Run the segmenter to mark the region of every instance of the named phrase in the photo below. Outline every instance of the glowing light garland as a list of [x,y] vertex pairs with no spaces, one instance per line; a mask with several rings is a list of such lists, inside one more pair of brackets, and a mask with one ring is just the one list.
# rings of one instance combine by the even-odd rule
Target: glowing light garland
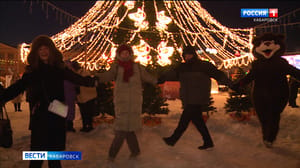
[[156,14],[158,22],[156,22],[156,26],[158,30],[163,31],[166,29],[167,29],[168,26],[167,26],[170,22],[171,24],[172,19],[169,17],[165,16],[165,11],[160,11],[162,12],[159,12]]
[[146,13],[140,8],[139,7],[136,13],[132,13],[128,14],[128,16],[131,20],[135,21],[134,24],[134,26],[139,28],[141,30],[146,30],[150,27],[148,27],[149,23],[147,21],[143,21],[146,19]]
[[134,55],[138,57],[134,60],[137,62],[140,62],[141,64],[146,65],[150,63],[151,65],[152,61],[151,60],[151,56],[149,55],[150,51],[150,45],[145,42],[144,40],[140,40],[140,44],[132,47],[134,51]]
[[127,1],[124,3],[124,7],[125,6],[130,10],[134,8],[135,2],[136,1]]
[[158,60],[158,64],[162,65],[160,66],[165,66],[171,64],[171,62],[169,58],[170,57],[171,57],[174,51],[174,48],[173,47],[169,47],[165,46],[167,45],[167,43],[163,41],[158,45],[157,49],[158,48],[159,55],[158,58],[159,56]]
[[26,44],[27,43],[22,43],[20,46],[20,57],[22,62],[26,62],[27,61],[27,57],[30,51],[30,45]]
[[[202,8],[200,3],[196,1],[163,1],[165,10],[158,11],[156,1],[154,0],[153,3],[157,20],[155,28],[160,32],[161,41],[158,46],[151,46],[142,39],[140,32],[149,30],[149,23],[146,19],[146,14],[144,11],[144,0],[141,7],[136,6],[136,1],[97,1],[93,7],[82,17],[69,27],[57,34],[51,37],[58,47],[63,53],[65,59],[75,60],[90,70],[97,70],[103,67],[109,68],[110,63],[115,59],[115,51],[118,45],[113,42],[113,32],[118,29],[127,29],[131,33],[131,37],[127,43],[129,44],[136,38],[140,38],[140,44],[132,47],[137,58],[135,60],[145,65],[153,63],[150,54],[150,50],[157,54],[157,63],[163,66],[167,65],[171,63],[170,58],[175,51],[182,54],[182,47],[178,45],[175,39],[175,35],[180,37],[185,45],[191,44],[196,46],[199,50],[204,51],[209,48],[213,53],[204,52],[198,53],[200,58],[212,62],[220,68],[230,68],[235,65],[240,66],[249,64],[254,58],[251,53],[253,33],[253,29],[228,28],[222,25],[209,14],[206,10]],[[118,27],[126,17],[132,19],[136,28],[131,30],[126,28]],[[21,46],[21,60],[25,63],[29,52],[29,45],[24,43]],[[179,32],[168,32],[168,26],[171,22],[179,28]],[[123,16],[119,17],[117,14],[118,10],[121,6],[125,6],[127,10]],[[238,50],[242,54],[238,58],[233,54]],[[136,7],[137,12],[130,13],[128,12]],[[167,46],[170,40],[174,46]]]

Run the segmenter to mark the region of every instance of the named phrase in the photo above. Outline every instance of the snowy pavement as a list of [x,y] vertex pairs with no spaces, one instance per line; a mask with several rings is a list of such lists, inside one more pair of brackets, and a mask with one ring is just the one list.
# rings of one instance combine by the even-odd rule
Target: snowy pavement
[[[261,141],[261,133],[259,124],[256,116],[251,116],[251,120],[246,122],[240,122],[232,120],[223,108],[227,97],[227,93],[213,94],[214,102],[214,106],[217,107],[217,112],[212,114],[207,123],[209,129],[215,144],[215,148],[211,151],[201,151],[196,148],[202,144],[202,138],[193,125],[190,125],[182,137],[174,147],[170,147],[164,144],[162,137],[171,135],[176,126],[181,113],[181,102],[178,100],[168,101],[170,111],[169,115],[161,115],[162,119],[162,124],[155,127],[150,127],[144,126],[142,130],[137,133],[141,150],[141,156],[133,163],[128,160],[129,154],[129,150],[125,142],[116,159],[116,166],[119,168],[132,168],[134,163],[135,168],[242,168],[300,168],[300,109],[294,109],[287,106],[281,118],[280,130],[276,141],[272,149],[265,148]],[[78,161],[62,161],[63,168],[104,168],[108,152],[109,147],[113,138],[113,133],[112,124],[103,124],[99,125],[92,131],[88,133],[79,132],[81,125],[81,119],[77,108],[76,112],[75,129],[78,131],[74,133],[67,133],[67,147],[66,151],[82,151],[82,160]],[[0,148],[0,168],[28,168],[29,161],[22,161],[22,151],[29,151],[30,133],[28,129],[29,115],[27,103],[22,103],[23,112],[14,112],[13,105],[9,102],[6,106],[12,123],[14,143],[10,149]],[[48,168],[47,163],[43,163],[43,168]],[[300,97],[296,102],[300,105]]]

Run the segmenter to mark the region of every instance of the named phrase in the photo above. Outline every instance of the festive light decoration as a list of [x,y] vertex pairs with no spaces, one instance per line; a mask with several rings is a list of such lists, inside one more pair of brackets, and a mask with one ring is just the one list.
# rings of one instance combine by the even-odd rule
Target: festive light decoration
[[124,7],[125,6],[130,10],[134,8],[135,2],[136,1],[127,1],[124,3]]
[[228,69],[234,66],[238,66],[247,65],[254,60],[254,58],[252,54],[248,53],[243,56],[238,57],[230,59],[224,60],[223,64],[222,64],[226,70],[227,69]]
[[148,54],[150,53],[150,48],[149,44],[147,44],[144,40],[140,40],[140,44],[132,47],[134,51],[134,55],[138,58],[135,59],[136,62],[140,62],[142,65],[146,65],[150,63],[152,63],[151,58],[152,57]]
[[242,55],[240,53],[237,49],[234,54],[234,56],[238,57]]
[[27,62],[27,57],[30,51],[30,45],[26,44],[27,43],[22,43],[20,46],[20,57],[22,62]]
[[162,23],[164,24],[168,24],[173,20],[171,18],[166,16],[165,13],[165,11],[160,11],[162,12],[158,12],[157,15],[157,20]]
[[166,29],[167,29],[168,26],[167,25],[173,20],[169,17],[165,16],[165,11],[160,11],[162,12],[158,12],[156,16],[157,16],[157,18],[158,22],[156,22],[156,26],[158,30],[162,31]]
[[17,61],[10,60],[4,59],[0,59],[0,64],[5,63],[13,64],[17,64],[19,62]]
[[217,50],[216,49],[208,48],[207,47],[206,52],[207,52],[211,54],[217,54]]
[[132,13],[128,14],[128,16],[131,20],[135,21],[134,24],[135,27],[139,27],[142,30],[147,30],[149,28],[148,25],[149,23],[146,21],[144,21],[146,17],[146,15],[144,11],[140,8],[137,9],[139,10],[136,13]]
[[[63,54],[65,58],[69,58],[73,61],[75,60],[88,69],[93,70],[98,70],[101,66],[109,67],[109,63],[113,61],[114,57],[115,49],[118,45],[113,42],[113,34],[115,30],[121,29],[128,30],[131,36],[128,41],[123,41],[130,45],[136,38],[140,38],[140,44],[133,47],[136,56],[138,61],[145,65],[153,63],[149,52],[157,54],[157,61],[161,66],[170,64],[170,53],[182,53],[182,47],[175,39],[180,37],[184,45],[193,45],[200,50],[205,52],[206,48],[214,49],[213,58],[209,53],[201,52],[201,58],[214,63],[219,68],[229,68],[235,65],[240,66],[249,64],[254,58],[251,53],[253,33],[253,29],[228,28],[222,25],[209,14],[201,5],[198,1],[161,1],[157,2],[154,0],[153,4],[157,21],[154,28],[160,32],[161,41],[158,46],[151,46],[142,39],[141,32],[154,33],[149,30],[149,23],[146,19],[147,17],[144,11],[144,1],[137,3],[134,1],[96,1],[94,6],[82,17],[69,27],[57,34],[51,37]],[[135,29],[131,29],[120,27],[120,24],[128,17],[134,21]],[[21,60],[26,63],[26,57],[28,53],[28,45],[24,43],[21,49]],[[168,31],[168,25],[172,23],[178,27],[180,31],[172,32]],[[118,9],[123,6],[127,7],[123,16],[118,16]],[[165,10],[158,10],[157,3],[161,3]],[[242,55],[237,58],[234,54],[237,49]],[[132,9],[137,9],[137,12],[129,13]],[[173,46],[165,46],[171,42]]]
[[145,20],[146,16],[145,12],[140,8],[138,8],[136,13],[132,13],[128,14],[128,17],[132,20],[137,21],[135,22],[140,22]]
[[160,66],[165,66],[171,64],[171,62],[169,58],[170,57],[171,57],[174,51],[174,48],[173,47],[169,47],[165,46],[167,45],[167,43],[163,41],[161,42],[160,43],[157,48],[158,48],[158,54],[159,52],[158,58],[159,56],[158,60],[158,64],[162,65]]

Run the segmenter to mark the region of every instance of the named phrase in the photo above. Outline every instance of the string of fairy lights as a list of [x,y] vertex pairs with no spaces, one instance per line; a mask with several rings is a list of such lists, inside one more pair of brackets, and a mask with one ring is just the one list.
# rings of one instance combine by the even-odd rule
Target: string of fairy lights
[[[103,67],[108,68],[115,58],[115,52],[118,45],[113,42],[113,33],[119,29],[129,30],[130,38],[126,43],[130,44],[134,40],[138,38],[141,43],[132,46],[136,57],[136,61],[144,65],[153,64],[150,53],[152,51],[157,54],[157,63],[162,66],[171,64],[170,58],[176,51],[182,54],[182,47],[176,42],[175,37],[180,37],[185,45],[190,44],[196,46],[199,50],[198,54],[200,58],[210,61],[219,67],[229,68],[236,66],[248,65],[253,59],[251,52],[252,45],[253,29],[227,28],[214,19],[201,5],[198,1],[169,1],[157,2],[153,0],[156,18],[155,28],[158,30],[161,40],[157,46],[152,46],[143,39],[141,32],[151,32],[149,29],[149,23],[147,19],[147,13],[144,11],[145,5],[143,0],[139,7],[136,1],[97,1],[93,7],[82,17],[78,19],[75,23],[61,32],[51,37],[58,47],[60,51],[64,54],[65,59],[69,59],[76,61],[90,70],[98,70]],[[26,62],[26,58],[30,50],[30,45],[23,43],[20,50],[22,62]],[[134,29],[130,29],[119,26],[127,17],[134,22]],[[176,25],[179,29],[178,33],[168,31],[168,27],[171,23]],[[120,7],[127,7],[123,16],[118,16],[118,11]],[[163,3],[164,10],[159,10],[156,3]],[[238,57],[234,54],[237,50],[241,53]]]

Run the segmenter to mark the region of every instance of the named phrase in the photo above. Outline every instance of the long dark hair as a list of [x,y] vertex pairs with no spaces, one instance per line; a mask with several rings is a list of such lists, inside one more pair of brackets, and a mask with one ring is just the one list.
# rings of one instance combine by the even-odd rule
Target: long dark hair
[[63,68],[63,58],[62,54],[56,47],[54,43],[50,37],[46,35],[38,35],[33,41],[31,46],[31,50],[27,58],[27,61],[31,70],[35,70],[38,69],[42,62],[38,54],[38,50],[41,46],[45,46],[49,47],[50,53],[48,63],[53,66],[61,68],[62,66]]

